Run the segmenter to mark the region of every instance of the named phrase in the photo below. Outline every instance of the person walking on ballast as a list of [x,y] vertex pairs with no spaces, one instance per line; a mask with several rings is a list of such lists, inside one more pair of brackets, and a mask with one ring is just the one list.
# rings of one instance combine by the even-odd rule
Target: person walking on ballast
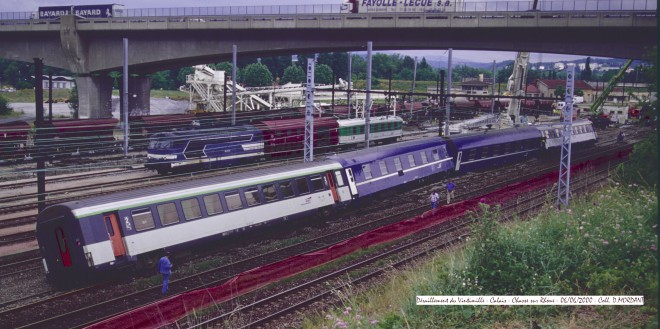
[[169,276],[171,275],[171,270],[173,266],[169,259],[170,254],[168,251],[164,256],[160,258],[158,267],[160,274],[164,275],[163,276],[163,280],[162,293],[164,296],[168,291]]
[[432,205],[432,209],[436,209],[438,200],[439,200],[439,196],[438,192],[432,192],[430,196],[430,198]]
[[455,197],[454,194],[455,184],[450,180],[447,185],[447,204],[450,204],[452,199],[456,198]]

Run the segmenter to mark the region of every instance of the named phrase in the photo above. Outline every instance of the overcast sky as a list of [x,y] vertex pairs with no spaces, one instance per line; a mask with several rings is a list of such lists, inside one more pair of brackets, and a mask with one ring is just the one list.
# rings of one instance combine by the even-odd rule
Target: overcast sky
[[[325,4],[341,4],[343,0],[183,0],[134,0],[130,1],[114,0],[118,3],[124,3],[126,8],[165,8],[188,7],[210,7],[233,6],[296,5]],[[52,6],[76,4],[104,4],[113,3],[113,1],[93,0],[0,0],[0,12],[25,12],[36,11],[39,6]],[[498,62],[515,59],[515,52],[453,50],[453,61],[491,62],[495,60]],[[541,61],[546,62],[566,61],[586,57],[554,54],[541,54],[533,53],[530,59],[532,63]],[[432,58],[447,57],[446,50],[402,50],[397,52],[405,55]]]

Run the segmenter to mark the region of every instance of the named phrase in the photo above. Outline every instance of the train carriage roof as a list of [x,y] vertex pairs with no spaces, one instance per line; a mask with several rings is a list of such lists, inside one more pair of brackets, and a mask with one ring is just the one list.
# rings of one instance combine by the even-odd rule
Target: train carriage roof
[[260,132],[261,131],[254,126],[249,124],[245,124],[243,125],[211,128],[178,130],[165,132],[155,133],[151,138],[172,137],[186,137],[190,138],[193,137],[198,138],[213,137],[236,134],[254,132]]
[[357,164],[367,163],[373,161],[411,152],[426,148],[444,145],[446,142],[440,137],[432,137],[415,140],[400,142],[398,143],[370,148],[368,153],[363,150],[359,150],[331,156],[327,158],[340,162],[344,166],[351,166]]
[[[297,118],[295,119],[273,120],[262,121],[261,124],[264,130],[301,129],[304,129],[305,125],[305,118]],[[326,117],[320,118],[314,118],[314,127],[317,128],[324,127],[335,128],[338,126],[336,118]]]
[[520,127],[515,128],[496,130],[491,130],[469,134],[454,136],[450,136],[447,140],[454,144],[456,148],[460,149],[486,146],[496,144],[505,143],[537,138],[541,137],[540,131],[534,127]]
[[212,193],[223,190],[231,190],[278,180],[333,170],[342,169],[338,162],[327,160],[313,162],[292,164],[285,166],[274,167],[221,176],[171,184],[160,186],[114,193],[106,195],[60,204],[69,208],[79,218],[85,216],[121,209],[133,208],[167,201]]

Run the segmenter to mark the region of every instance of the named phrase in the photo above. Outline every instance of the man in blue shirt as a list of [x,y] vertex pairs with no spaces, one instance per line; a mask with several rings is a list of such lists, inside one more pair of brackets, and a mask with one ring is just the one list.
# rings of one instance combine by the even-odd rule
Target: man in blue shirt
[[455,186],[453,182],[451,181],[449,181],[447,185],[447,204],[449,204],[454,197],[454,192]]
[[170,253],[168,251],[161,259],[160,257],[158,268],[160,273],[163,275],[164,281],[163,280],[162,294],[166,294],[168,290],[168,287],[169,277],[171,273],[172,265],[169,259],[169,257]]

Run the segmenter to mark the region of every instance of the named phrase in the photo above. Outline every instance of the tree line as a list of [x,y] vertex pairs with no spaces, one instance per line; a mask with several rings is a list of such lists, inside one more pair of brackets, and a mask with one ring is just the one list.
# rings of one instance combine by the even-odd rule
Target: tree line
[[[242,58],[237,61],[237,81],[246,86],[256,87],[290,83],[303,83],[306,78],[306,64],[308,58],[313,58],[315,54],[299,54],[295,63],[290,56],[280,56],[260,58]],[[433,68],[424,57],[417,64],[415,73],[415,58],[395,53],[391,54],[377,53],[372,56],[372,86],[379,87],[382,81],[386,82],[390,79],[397,80],[412,81],[414,73],[416,81],[438,81],[439,71],[447,68]],[[315,69],[315,84],[331,84],[339,79],[347,80],[348,72],[348,53],[344,52],[318,53]],[[32,63],[0,59],[0,85],[23,89],[34,87],[34,68]],[[186,76],[195,73],[190,65],[157,72],[150,74],[153,89],[176,90],[181,86],[186,84]],[[492,78],[492,70],[464,65],[459,65],[452,68],[452,81],[457,82],[465,78],[476,78],[481,74],[487,78]],[[587,58],[587,68],[583,71],[577,70],[576,76],[584,80],[609,81],[618,71],[592,72],[589,66],[590,58]],[[530,83],[537,79],[565,79],[565,72],[558,72],[554,70],[533,70],[530,65],[526,80]],[[357,54],[352,54],[352,80],[366,80],[366,58]],[[499,62],[496,77],[497,83],[505,83],[512,74],[514,61]],[[641,69],[638,65],[633,72],[627,73],[623,81],[632,83],[646,78],[646,74],[640,74]],[[232,63],[228,62],[207,64],[213,69],[226,71],[231,76]],[[55,75],[72,76],[71,72],[63,69],[46,67],[45,73],[51,72]],[[115,79],[115,88],[118,88],[121,77],[121,72],[110,72],[109,76]]]

